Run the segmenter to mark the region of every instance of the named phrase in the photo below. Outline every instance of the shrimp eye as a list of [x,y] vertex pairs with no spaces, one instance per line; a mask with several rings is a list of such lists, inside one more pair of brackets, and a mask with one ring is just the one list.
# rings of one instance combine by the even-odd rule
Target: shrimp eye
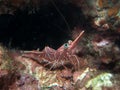
[[69,44],[67,43],[64,44],[64,49],[67,49],[69,46]]

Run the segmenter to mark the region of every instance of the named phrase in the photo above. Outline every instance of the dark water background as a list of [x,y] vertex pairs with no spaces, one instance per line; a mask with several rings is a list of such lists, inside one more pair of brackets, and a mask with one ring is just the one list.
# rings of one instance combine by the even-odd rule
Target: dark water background
[[[66,3],[68,4],[60,3],[56,3],[57,9],[56,8],[53,4],[49,3],[48,5],[42,6],[38,10],[33,13],[29,14],[29,8],[25,8],[24,10],[19,10],[19,9],[15,11],[14,15],[6,14],[4,14],[0,15],[0,43],[10,48],[26,49],[27,50],[35,49],[39,48],[42,49],[46,46],[49,46],[56,49],[61,45],[71,38],[71,33],[73,29],[75,26],[86,27],[86,20],[80,8],[77,7],[72,4]],[[64,17],[64,18],[61,16],[62,14]],[[66,20],[66,22],[64,21]],[[67,24],[65,23],[67,22]],[[66,25],[68,24],[68,26]],[[65,20],[64,19],[65,17]]]

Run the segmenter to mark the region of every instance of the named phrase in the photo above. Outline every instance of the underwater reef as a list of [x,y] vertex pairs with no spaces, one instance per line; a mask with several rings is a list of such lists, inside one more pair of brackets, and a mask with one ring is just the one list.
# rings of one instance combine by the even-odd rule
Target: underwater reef
[[0,0],[0,90],[119,90],[120,88],[120,21],[120,0]]

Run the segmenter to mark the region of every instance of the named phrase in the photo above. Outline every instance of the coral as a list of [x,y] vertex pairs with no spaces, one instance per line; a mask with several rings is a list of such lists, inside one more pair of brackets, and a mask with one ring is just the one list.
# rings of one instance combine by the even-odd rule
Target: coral
[[[16,71],[20,71],[19,70],[24,68],[24,65],[20,63],[20,62],[15,60],[10,56],[9,56],[8,52],[9,52],[5,47],[1,46],[0,47],[0,53],[1,51],[0,60],[0,70],[4,70],[16,72]],[[18,67],[19,65],[19,69]]]
[[83,1],[81,5],[81,1],[78,3],[76,3],[77,5],[80,4],[79,6],[81,6],[85,16],[87,16],[85,17],[89,19],[87,20],[90,20],[92,26],[96,29],[100,31],[105,31],[110,29],[112,30],[116,30],[116,32],[120,25],[120,18],[119,11],[120,13],[120,8],[119,4],[120,6],[120,1],[118,0],[83,0],[85,1],[81,0]]
[[92,87],[92,90],[102,90],[102,87],[112,87],[113,84],[111,80],[110,79],[114,76],[110,73],[104,73],[102,74],[101,74],[94,78],[88,81],[86,85],[86,88],[88,88]]

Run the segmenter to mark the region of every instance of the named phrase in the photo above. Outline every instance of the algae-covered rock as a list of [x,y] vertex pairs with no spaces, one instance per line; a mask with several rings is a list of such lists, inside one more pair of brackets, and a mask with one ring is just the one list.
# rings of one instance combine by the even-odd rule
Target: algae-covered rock
[[102,90],[102,87],[111,87],[113,84],[111,80],[110,79],[114,76],[110,73],[103,73],[94,78],[88,81],[85,87],[88,88],[90,88],[91,86],[92,90]]

